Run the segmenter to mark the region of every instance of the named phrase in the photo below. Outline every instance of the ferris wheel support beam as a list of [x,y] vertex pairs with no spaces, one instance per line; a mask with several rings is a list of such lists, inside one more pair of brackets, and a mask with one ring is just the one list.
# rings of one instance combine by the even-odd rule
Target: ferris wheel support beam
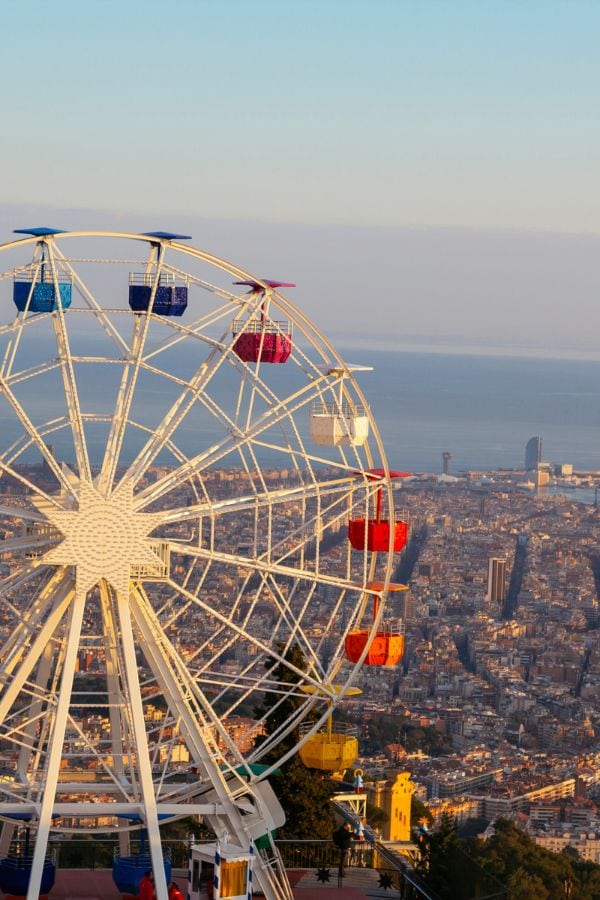
[[35,680],[36,690],[33,695],[29,708],[28,719],[22,730],[23,735],[29,747],[21,746],[17,766],[17,773],[22,783],[27,782],[29,763],[33,754],[32,747],[38,723],[37,719],[41,714],[46,699],[46,688],[51,674],[54,655],[54,648],[53,643],[49,642],[44,649],[39,663]]
[[167,888],[156,801],[141,695],[130,609],[129,598],[121,592],[116,592],[118,616],[119,620],[126,680],[128,692],[138,773],[144,810],[144,820],[147,831],[151,858],[155,881],[157,900],[167,900]]
[[[33,695],[29,708],[27,720],[22,729],[22,733],[28,745],[20,747],[17,765],[17,773],[19,780],[23,783],[27,782],[29,765],[34,752],[33,741],[38,725],[37,720],[41,714],[45,698],[45,690],[51,673],[54,651],[53,643],[49,642],[44,649],[39,663],[36,678],[37,695]],[[13,836],[17,826],[8,822],[4,822],[0,838],[0,858],[4,858],[9,853]]]
[[[109,715],[114,774],[121,785],[125,780],[125,771],[123,762],[124,735],[122,714],[123,700],[119,674],[120,670],[116,624],[114,620],[114,612],[107,583],[103,578],[100,584],[100,599],[102,619],[103,640],[106,660],[107,680],[107,688],[109,705]],[[121,856],[128,856],[130,848],[129,833],[119,829],[119,851]]]
[[70,606],[70,618],[65,640],[65,652],[57,706],[54,715],[54,720],[44,775],[45,782],[40,807],[38,828],[27,896],[27,900],[37,900],[39,895],[56,792],[72,690],[85,606],[85,596],[76,591]]

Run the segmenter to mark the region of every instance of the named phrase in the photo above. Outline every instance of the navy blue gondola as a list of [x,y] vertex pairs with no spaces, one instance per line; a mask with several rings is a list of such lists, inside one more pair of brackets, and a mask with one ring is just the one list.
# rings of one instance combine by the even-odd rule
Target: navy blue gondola
[[[53,312],[59,308],[59,304],[64,309],[70,308],[72,299],[72,283],[70,279],[58,278],[56,285],[50,273],[46,272],[36,278],[29,275],[22,274],[15,277],[13,285],[13,299],[18,311],[22,312],[27,309],[32,313]],[[58,295],[56,290],[58,285]]]
[[[126,894],[138,895],[140,882],[145,872],[153,868],[150,854],[141,854],[123,857],[118,856],[114,858],[112,875],[113,881],[120,892]],[[164,867],[167,884],[171,883],[171,872],[172,868],[170,859],[163,859]]]
[[[20,897],[25,897],[27,893],[32,869],[33,857],[28,855],[13,855],[0,860],[0,889],[5,894]],[[55,884],[56,867],[54,861],[46,858],[43,868],[40,890],[40,894],[48,894]]]
[[[188,284],[180,280],[176,280],[174,276],[166,274],[160,276],[151,311],[158,315],[165,316],[182,316],[187,307],[188,299]],[[129,306],[135,312],[145,312],[149,310],[153,287],[156,275],[132,273],[130,277],[129,288]]]

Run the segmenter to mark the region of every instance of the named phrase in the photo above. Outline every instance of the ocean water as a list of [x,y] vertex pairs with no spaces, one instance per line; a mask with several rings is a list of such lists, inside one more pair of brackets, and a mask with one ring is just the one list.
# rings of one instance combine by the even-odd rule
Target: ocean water
[[[579,469],[600,470],[600,362],[367,350],[343,350],[346,362],[373,366],[374,372],[359,373],[359,384],[371,406],[392,467],[418,472],[441,471],[443,450],[452,453],[452,470],[523,467],[525,444],[532,435],[542,435],[544,460],[552,463],[569,462]],[[49,374],[41,392],[39,380],[24,383],[21,395],[34,422],[46,421],[62,414],[64,395],[57,370]],[[82,394],[92,409],[111,414],[119,375],[114,365],[92,370],[81,365],[76,373]],[[140,388],[136,402],[136,418],[151,427],[161,409],[172,399],[168,385],[151,382]],[[186,452],[193,452],[201,428],[205,445],[222,437],[222,427],[208,416],[204,423],[185,422]],[[266,376],[282,396],[293,391],[294,366],[270,366]],[[0,411],[0,436],[2,447],[14,439],[11,423],[15,417],[7,410]],[[104,440],[90,427],[88,436],[94,461],[99,463]],[[174,365],[184,377],[198,365],[177,356]],[[125,456],[134,457],[143,440],[142,434],[125,447]],[[216,401],[226,404],[229,381],[223,380]],[[68,460],[69,454],[59,436],[51,439]],[[299,427],[306,433],[307,423],[303,414]]]
[[533,435],[542,436],[542,459],[551,463],[570,462],[578,469],[600,470],[600,363],[587,361],[471,356],[440,354],[349,351],[344,354],[348,360],[374,365],[375,371],[361,376],[360,383],[370,403],[383,438],[391,465],[416,471],[441,471],[443,450],[452,453],[452,470],[523,467],[526,441]]

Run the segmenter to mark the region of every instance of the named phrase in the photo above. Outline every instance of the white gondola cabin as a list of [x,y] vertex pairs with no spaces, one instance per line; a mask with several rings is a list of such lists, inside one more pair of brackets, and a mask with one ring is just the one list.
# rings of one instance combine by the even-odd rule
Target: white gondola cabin
[[310,411],[310,435],[315,444],[322,446],[361,446],[366,443],[369,433],[369,418],[363,406],[349,402],[344,398],[343,381],[347,372],[362,371],[372,371],[372,367],[349,364],[346,368],[333,365],[327,365],[319,367],[324,374],[333,376],[339,380],[339,389],[337,399],[330,400],[323,397],[313,402]]
[[190,900],[245,900],[252,895],[252,867],[254,856],[252,849],[246,850],[231,843],[222,843],[197,844],[191,847],[188,891],[187,895]]

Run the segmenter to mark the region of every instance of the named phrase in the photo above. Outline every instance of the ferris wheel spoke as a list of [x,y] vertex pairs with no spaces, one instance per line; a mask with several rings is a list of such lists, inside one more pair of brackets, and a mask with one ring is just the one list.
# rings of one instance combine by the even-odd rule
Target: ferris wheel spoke
[[[162,339],[155,344],[145,352],[144,362],[148,363],[151,359],[189,339],[194,339],[208,346],[217,348],[222,350],[222,343],[209,336],[206,332],[212,327],[231,315],[231,302],[211,311],[203,316],[198,317],[194,321],[187,325],[174,321],[169,323],[175,334]],[[170,265],[164,268],[171,270]]]
[[[69,495],[73,494],[72,488],[57,462],[42,438],[39,431],[29,417],[4,377],[0,377],[0,392],[6,399],[32,443],[40,453],[44,461],[58,481],[61,486]],[[34,494],[39,493],[39,489],[26,477],[17,473],[3,462],[0,456],[0,467],[27,485]]]
[[310,671],[304,671],[293,664],[271,646],[265,643],[247,630],[224,615],[205,601],[168,579],[168,583],[175,589],[179,590],[183,596],[189,597],[193,603],[209,615],[235,632],[244,640],[261,651],[276,663],[280,663],[298,677],[298,683],[303,683],[321,689],[323,684],[313,676]]
[[[21,655],[13,653],[13,658],[3,666],[3,673],[5,678],[13,673],[0,698],[0,724],[4,722],[9,710],[39,659],[43,651],[71,604],[74,594],[74,589],[71,577],[65,577],[54,593],[52,609],[39,630],[38,635],[29,647],[26,654],[21,661]],[[16,668],[20,661],[20,667]]]
[[[141,585],[135,585],[132,590],[131,602],[133,618],[143,638],[144,645],[150,652],[154,652],[153,668],[163,687],[167,701],[171,697],[171,709],[189,713],[183,724],[188,735],[195,745],[206,741],[207,720],[213,726],[220,738],[241,763],[243,760],[231,740],[220,718],[214,714],[214,710],[183,663],[180,656],[166,636],[152,609],[150,602]],[[205,751],[197,746],[199,757],[196,761],[204,768],[207,762]],[[197,721],[202,722],[200,734],[198,732]],[[212,757],[215,761],[217,757],[213,750]],[[218,745],[214,749],[218,755]]]
[[123,477],[123,481],[130,481],[135,485],[146,472],[161,451],[170,440],[208,384],[223,363],[224,357],[217,349],[213,348],[206,359],[198,369],[190,381],[174,402],[135,461],[129,468]]
[[[25,314],[19,313],[15,321],[5,329],[1,329],[0,334],[9,333],[9,337],[0,369],[0,374],[7,379],[10,377],[28,319]],[[33,277],[37,280],[41,267],[41,259],[33,265]]]
[[[279,584],[271,573],[265,574],[261,572],[261,577],[265,586],[269,588],[273,597],[281,620],[285,626],[291,639],[297,643],[304,656],[310,663],[314,670],[320,672],[322,668],[321,663],[314,650],[313,646],[302,628],[301,618],[295,614],[290,604],[286,599]],[[314,582],[308,593],[312,596],[315,586]],[[278,632],[279,628],[275,626],[274,633]]]
[[160,513],[163,524],[195,520],[206,515],[215,516],[254,510],[278,505],[295,501],[299,499],[306,500],[322,497],[338,496],[338,503],[351,496],[356,485],[356,477],[349,477],[344,479],[326,480],[314,484],[282,488],[264,492],[246,495],[238,498],[228,498],[167,510]]
[[[17,616],[17,623],[0,649],[0,660],[2,660],[2,679],[10,675],[22,656],[25,643],[31,635],[35,632],[51,604],[54,596],[65,576],[65,572],[62,568],[53,573],[48,581],[41,589],[30,605],[26,610],[18,610],[11,605],[12,609]],[[25,584],[25,579],[21,579],[20,585]]]
[[105,450],[103,462],[100,474],[98,478],[98,489],[102,492],[110,491],[118,463],[119,454],[127,427],[130,408],[132,403],[140,367],[141,351],[150,321],[149,317],[135,316],[133,324],[133,333],[130,351],[127,347],[128,357],[123,367],[115,408],[115,413],[112,419],[110,431]]
[[47,522],[46,517],[37,510],[32,507],[13,507],[6,504],[0,504],[0,516],[4,516],[21,519],[28,521],[43,523]]
[[141,509],[183,484],[191,477],[214,465],[235,451],[251,443],[256,437],[274,426],[293,413],[297,412],[311,402],[318,390],[318,385],[314,381],[297,391],[285,401],[280,401],[262,414],[255,424],[245,432],[239,430],[223,439],[218,443],[199,454],[189,459],[186,463],[159,479],[153,484],[136,494],[136,509]]
[[67,258],[55,244],[53,250],[55,257],[60,260],[61,266],[65,272],[69,274],[84,301],[92,311],[94,316],[112,341],[118,350],[127,352],[128,348],[127,344],[121,335],[78,273],[73,267]]
[[108,493],[112,488],[137,384],[143,361],[144,353],[152,319],[152,312],[160,282],[165,251],[163,243],[156,246],[151,244],[150,254],[146,268],[146,276],[153,276],[147,310],[144,315],[139,314],[134,317],[134,327],[131,348],[124,366],[116,402],[116,406],[106,447],[98,483],[100,492]]
[[287,578],[303,580],[311,583],[315,582],[324,586],[333,586],[341,589],[356,590],[364,590],[363,584],[347,579],[343,579],[306,569],[301,569],[272,562],[265,559],[254,559],[208,548],[203,548],[179,543],[173,540],[168,541],[171,552],[179,554],[222,563],[238,568],[239,567],[261,573],[270,573],[279,575]]
[[[71,354],[68,335],[62,302],[58,302],[56,311],[53,315],[52,322],[59,353],[65,398],[70,424],[79,476],[91,481],[91,471],[87,445],[84,432],[79,398]],[[44,244],[48,253],[48,260],[50,268],[55,296],[60,297],[57,263],[54,254],[53,242],[49,241]]]

